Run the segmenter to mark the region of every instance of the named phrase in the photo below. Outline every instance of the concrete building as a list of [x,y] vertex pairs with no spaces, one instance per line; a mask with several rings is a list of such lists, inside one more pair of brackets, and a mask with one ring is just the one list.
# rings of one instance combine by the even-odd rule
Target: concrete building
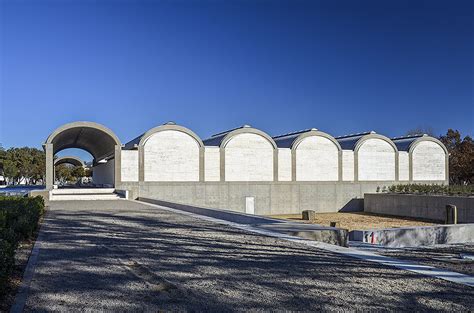
[[128,191],[131,197],[152,198],[167,201],[260,214],[298,213],[305,209],[311,209],[328,212],[350,209],[359,205],[364,192],[374,192],[377,188],[397,183],[410,182],[448,184],[448,156],[446,148],[437,139],[424,135],[390,139],[374,132],[335,137],[316,129],[309,129],[273,137],[262,131],[247,125],[215,134],[204,140],[192,131],[173,122],[155,127],[125,144],[109,129],[99,124],[87,122],[77,122],[62,126],[51,134],[44,145],[47,155],[47,188],[53,188],[52,172],[54,154],[67,148],[79,148],[88,151],[93,157],[93,179],[95,184]]

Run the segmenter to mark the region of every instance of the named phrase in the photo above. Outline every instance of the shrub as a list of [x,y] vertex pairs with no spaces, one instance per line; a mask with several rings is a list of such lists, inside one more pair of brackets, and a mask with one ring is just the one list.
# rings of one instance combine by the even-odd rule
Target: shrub
[[4,293],[5,286],[14,264],[14,254],[19,242],[31,238],[38,227],[38,223],[41,216],[44,212],[44,202],[43,198],[38,196],[33,198],[11,197],[0,197],[0,294]]
[[449,185],[425,184],[400,184],[398,185],[393,185],[388,188],[388,192],[395,193],[425,194],[442,195],[461,195],[474,196],[474,185]]

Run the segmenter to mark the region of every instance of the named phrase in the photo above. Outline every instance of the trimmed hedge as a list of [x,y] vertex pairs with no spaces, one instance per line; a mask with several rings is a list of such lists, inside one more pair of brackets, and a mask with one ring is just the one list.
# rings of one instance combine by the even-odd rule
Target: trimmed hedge
[[398,193],[409,194],[419,194],[442,195],[459,195],[474,196],[474,185],[455,185],[417,184],[399,184],[390,186],[385,190],[382,189],[382,192]]
[[0,196],[0,295],[4,293],[5,287],[14,265],[14,255],[19,242],[23,240],[30,239],[38,228],[38,223],[40,218],[44,212],[44,202],[43,198],[39,196],[31,198],[23,197],[8,197]]

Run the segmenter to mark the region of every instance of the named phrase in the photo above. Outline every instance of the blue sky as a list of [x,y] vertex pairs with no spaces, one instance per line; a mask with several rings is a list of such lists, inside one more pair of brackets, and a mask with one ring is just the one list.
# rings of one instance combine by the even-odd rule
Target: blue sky
[[408,130],[418,127],[432,127],[437,134],[445,133],[448,128],[458,129],[464,134],[474,135],[473,73],[474,63],[474,1],[131,1],[40,1],[0,0],[1,41],[0,46],[0,142],[5,146],[39,146],[54,129],[62,124],[78,120],[94,121],[110,127],[124,143],[152,127],[171,120],[190,128],[203,138],[217,132],[247,123],[273,135],[313,127],[337,135],[372,130],[390,136],[402,135]]

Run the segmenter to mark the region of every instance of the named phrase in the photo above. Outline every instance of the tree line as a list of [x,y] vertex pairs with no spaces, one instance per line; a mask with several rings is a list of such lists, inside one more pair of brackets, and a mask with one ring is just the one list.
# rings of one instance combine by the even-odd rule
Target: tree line
[[16,148],[9,148],[7,151],[0,146],[0,175],[4,176],[6,183],[10,185],[15,185],[21,183],[32,184],[43,183],[45,176],[45,154],[43,150],[28,147]]
[[445,145],[449,153],[449,176],[450,184],[456,184],[461,185],[474,184],[474,140],[469,136],[462,137],[459,131],[455,130],[449,129],[445,135],[439,137],[440,141]]
[[[26,147],[16,148],[10,148],[6,150],[0,145],[0,175],[3,176],[7,185],[12,185],[25,184],[30,185],[43,184],[45,177],[45,151],[35,148]],[[57,165],[55,170],[56,178],[60,183],[76,182],[80,177],[91,176],[91,172],[89,170],[85,170],[82,166],[71,166],[68,164]]]
[[[26,147],[20,148],[10,148],[6,150],[0,144],[0,175],[4,176],[7,184],[17,184],[21,183],[32,184],[43,183],[45,176],[45,152],[39,149]],[[458,130],[449,129],[446,134],[438,137],[441,142],[445,145],[449,153],[449,170],[450,184],[474,184],[474,140],[469,136],[462,137]],[[90,171],[86,171],[82,168],[77,168],[69,166],[58,166],[56,170],[56,178],[61,182],[70,182],[76,180],[81,177],[91,175]],[[434,137],[431,129],[415,129],[407,132],[407,135],[426,133]]]

